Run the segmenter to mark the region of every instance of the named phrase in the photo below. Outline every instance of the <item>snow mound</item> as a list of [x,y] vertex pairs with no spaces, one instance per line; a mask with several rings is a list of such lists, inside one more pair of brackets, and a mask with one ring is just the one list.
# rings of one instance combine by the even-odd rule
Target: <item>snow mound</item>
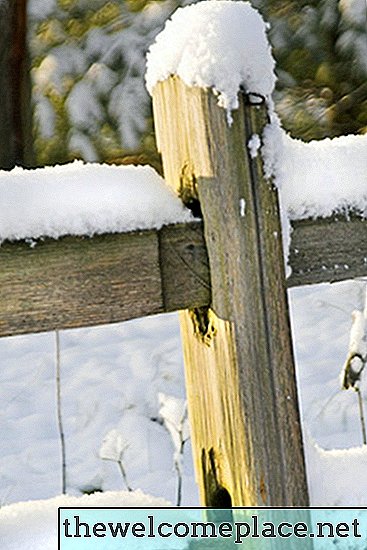
[[249,2],[241,2],[229,0],[202,1],[177,10],[167,22],[163,31],[158,35],[147,56],[146,85],[151,94],[157,82],[162,81],[173,75],[178,75],[187,85],[213,89],[218,96],[218,103],[229,112],[238,107],[238,93],[241,86],[248,92],[256,93],[269,98],[274,88],[275,82],[274,68],[275,64],[266,35],[267,26],[258,11],[251,6]]
[[352,211],[367,218],[367,178],[366,174],[367,158],[367,135],[350,135],[307,142],[292,138],[281,126],[276,114],[271,112],[271,122],[264,128],[261,152],[264,164],[265,177],[273,179],[278,189],[281,215],[283,247],[287,278],[292,273],[288,263],[288,258],[291,239],[291,220],[332,216],[337,213],[347,214]]
[[353,209],[365,216],[367,215],[367,177],[366,173],[367,159],[367,135],[351,135],[338,137],[332,139],[328,138],[318,141],[314,140],[307,143],[291,138],[275,121],[264,129],[264,146],[262,151],[267,175],[273,175],[281,194],[283,207],[286,208],[291,219],[300,219],[310,217],[325,217],[337,212]]
[[78,497],[62,495],[51,499],[16,503],[0,508],[1,542],[1,550],[55,550],[57,546],[57,520],[59,507],[94,507],[98,508],[109,507],[162,507],[171,506],[168,501],[148,495],[139,490],[132,492],[125,491],[100,493]]
[[308,480],[311,504],[314,506],[332,506],[337,507],[366,506],[366,495],[365,474],[367,466],[367,446],[358,447],[347,449],[326,450],[319,447],[306,432],[306,443],[305,450],[307,469],[309,473]]
[[9,172],[0,171],[0,242],[5,240],[36,239],[42,237],[57,238],[66,235],[88,235],[133,231],[139,229],[159,228],[170,223],[188,222],[192,219],[190,211],[186,209],[161,178],[150,166],[117,166],[93,164],[84,164],[80,160],[67,165],[27,170],[18,167]]

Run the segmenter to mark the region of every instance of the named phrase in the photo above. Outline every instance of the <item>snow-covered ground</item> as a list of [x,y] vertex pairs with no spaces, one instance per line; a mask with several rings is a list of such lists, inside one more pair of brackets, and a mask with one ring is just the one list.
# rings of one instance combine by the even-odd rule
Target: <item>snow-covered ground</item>
[[[178,324],[175,315],[166,315],[102,327],[61,332],[61,390],[63,423],[66,437],[67,491],[73,495],[94,490],[116,490],[125,488],[117,463],[100,459],[99,452],[104,438],[112,429],[117,429],[128,445],[123,460],[129,484],[134,489],[138,488],[175,502],[176,480],[173,464],[173,445],[166,429],[159,421],[159,392],[178,397],[185,396]],[[51,333],[0,339],[0,353],[2,366],[0,376],[1,424],[0,457],[0,498],[2,504],[30,499],[47,498],[61,493],[61,458],[56,415],[55,359],[55,335]],[[190,449],[188,444],[185,453],[185,487],[183,493],[183,504],[197,503],[190,459]]]
[[[100,459],[99,451],[106,434],[116,428],[128,446],[122,458],[130,486],[175,502],[176,476],[173,467],[173,444],[168,432],[159,420],[159,392],[182,398],[185,393],[179,328],[176,314],[168,314],[113,325],[61,332],[61,381],[63,422],[66,436],[67,492],[75,495],[96,490],[125,489],[117,463]],[[23,500],[49,498],[61,492],[61,458],[56,416],[55,358],[55,333],[0,338],[1,369],[0,374],[1,428],[0,451],[0,497],[2,505]],[[340,376],[348,350],[352,310],[363,307],[364,281],[347,282],[292,289],[289,293],[296,355],[297,370],[304,428],[320,447],[326,449],[359,447],[362,441],[357,399],[355,391],[341,391]],[[185,447],[183,505],[198,504],[189,444]],[[357,476],[358,484],[344,494],[344,505],[350,503],[367,489],[360,486],[361,477]],[[314,495],[314,504],[334,504],[333,495],[327,503],[320,492]]]
[[[345,390],[341,389],[341,376],[350,347],[350,331],[352,324],[352,310],[364,310],[366,283],[362,279],[333,284],[325,284],[292,289],[289,293],[298,385],[301,404],[302,420],[306,446],[306,456],[311,503],[316,506],[365,506],[367,487],[367,447],[362,445],[362,428],[358,404],[357,393],[351,389]],[[361,392],[365,409],[366,408],[367,386],[362,374]]]
[[55,550],[57,546],[57,516],[59,507],[94,507],[98,508],[119,507],[123,505],[127,507],[164,507],[170,505],[166,500],[150,497],[138,490],[133,492],[117,491],[87,495],[80,498],[63,495],[51,499],[35,501],[24,503],[17,503],[0,509],[0,536],[2,550]]
[[[159,392],[182,398],[184,394],[184,381],[177,314],[168,314],[107,326],[61,332],[62,411],[66,437],[67,493],[77,495],[94,490],[119,491],[125,488],[117,463],[100,459],[101,445],[107,433],[116,429],[128,445],[122,459],[130,487],[175,503],[177,483],[173,459],[174,447],[168,431],[159,421]],[[351,390],[341,390],[340,375],[348,350],[352,310],[363,309],[365,282],[348,281],[293,289],[289,292],[303,424],[306,435],[309,485],[313,505],[365,505],[367,489],[367,449],[361,446],[362,437],[356,394]],[[74,505],[74,501],[52,500],[48,503],[9,504],[21,501],[51,498],[61,493],[61,457],[56,417],[55,364],[55,334],[41,334],[0,339],[0,352],[2,367],[0,371],[1,428],[0,451],[0,499],[0,534],[3,550],[54,549],[57,505]],[[191,460],[191,451],[189,443],[184,451],[183,506],[199,505]],[[98,493],[86,502],[84,496],[81,505],[103,506],[120,505],[135,498],[131,493],[105,494]],[[30,524],[35,528],[33,539],[29,534]],[[144,502],[154,505],[160,502],[148,499]],[[25,526],[15,532],[14,524]],[[362,390],[366,396],[366,384],[362,384]]]

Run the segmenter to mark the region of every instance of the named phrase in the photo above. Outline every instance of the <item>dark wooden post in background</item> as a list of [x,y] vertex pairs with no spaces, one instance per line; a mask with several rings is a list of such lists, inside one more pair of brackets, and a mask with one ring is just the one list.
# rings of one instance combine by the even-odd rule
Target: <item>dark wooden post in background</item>
[[12,21],[12,10],[10,1],[0,2],[0,83],[2,91],[2,99],[0,107],[0,169],[11,169],[15,164],[15,143],[14,134],[12,126],[12,87],[9,74],[9,63],[11,39]]
[[11,90],[12,112],[12,130],[14,134],[14,158],[15,164],[27,167],[34,167],[33,131],[31,89],[30,62],[27,41],[27,32],[28,28],[27,15],[27,0],[15,0],[12,4],[12,33],[10,43],[9,70],[9,86]]
[[165,179],[188,205],[200,202],[211,275],[212,307],[195,309],[181,313],[181,322],[195,467],[203,504],[216,507],[237,506],[308,506],[308,498],[285,284],[277,194],[275,187],[263,177],[261,157],[250,159],[247,144],[253,134],[261,135],[267,120],[266,106],[256,98],[256,105],[251,104],[249,96],[241,94],[239,109],[233,113],[233,126],[228,125],[225,109],[218,107],[215,95],[209,90],[188,87],[176,76],[156,85],[153,95],[154,115],[158,147],[162,154]]
[[0,169],[8,170],[17,165],[29,167],[34,166],[31,95],[31,84],[27,42],[27,0],[3,0],[0,4],[0,82],[2,93],[2,100],[0,106]]

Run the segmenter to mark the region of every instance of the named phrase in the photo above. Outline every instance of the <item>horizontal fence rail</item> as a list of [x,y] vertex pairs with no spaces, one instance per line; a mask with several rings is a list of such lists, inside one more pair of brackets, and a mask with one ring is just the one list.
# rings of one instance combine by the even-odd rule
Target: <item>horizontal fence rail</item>
[[[46,239],[32,248],[25,242],[3,243],[0,248],[0,336],[4,336],[113,323],[153,314],[209,305],[211,300],[209,266],[201,221],[167,226],[158,231],[154,230],[96,236],[92,238],[65,237],[58,240]],[[290,252],[291,277],[286,281],[288,287],[345,280],[367,275],[367,221],[354,216],[349,219],[344,217],[294,221]]]
[[117,322],[153,314],[172,311],[210,303],[209,269],[201,222],[163,227],[160,231],[138,231],[133,233],[100,235],[92,238],[74,237],[65,237],[58,240],[46,239],[32,248],[26,242],[3,243],[0,249],[0,336],[20,334],[72,328]]
[[293,273],[287,281],[288,287],[327,282],[333,282],[367,276],[367,221],[354,215],[348,217],[344,215],[320,219],[311,219],[294,221],[291,239],[290,256],[289,260]]

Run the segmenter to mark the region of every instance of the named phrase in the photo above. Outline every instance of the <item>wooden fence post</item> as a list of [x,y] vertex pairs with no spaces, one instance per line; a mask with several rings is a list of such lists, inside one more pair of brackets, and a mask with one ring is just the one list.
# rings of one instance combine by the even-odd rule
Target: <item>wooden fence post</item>
[[228,125],[226,111],[218,106],[216,96],[209,90],[188,87],[176,76],[157,84],[153,92],[153,105],[158,148],[162,154],[165,178],[185,202],[199,211],[199,201],[204,223],[204,230],[211,272],[212,309],[201,308],[181,313],[181,325],[195,467],[202,503],[208,506],[308,506],[308,497],[284,274],[277,192],[274,186],[264,179],[260,155],[251,160],[247,144],[253,134],[261,135],[267,120],[266,105],[254,96],[256,105],[251,104],[251,97],[241,93],[239,109],[233,113],[233,125]]

